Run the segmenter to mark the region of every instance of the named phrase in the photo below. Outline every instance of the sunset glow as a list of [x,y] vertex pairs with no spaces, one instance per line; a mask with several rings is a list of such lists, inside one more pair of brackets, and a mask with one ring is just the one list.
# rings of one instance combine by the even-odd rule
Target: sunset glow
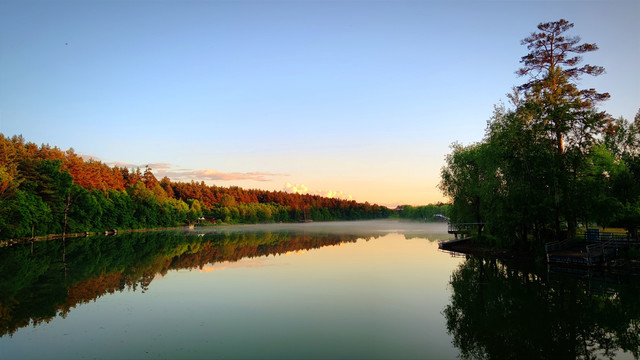
[[614,117],[633,119],[640,97],[640,51],[638,45],[640,1],[603,1],[461,2],[457,1],[329,2],[88,2],[84,1],[52,2],[3,1],[0,10],[0,131],[6,136],[21,134],[30,142],[74,149],[81,156],[116,165],[152,168],[156,177],[179,181],[312,194],[386,205],[433,203],[446,200],[437,188],[444,158],[454,140],[466,144],[481,140],[495,104],[505,100],[512,87],[525,81],[514,74],[526,49],[519,43],[539,22],[565,17],[576,24],[577,33],[601,47],[591,60],[607,69],[605,76],[583,80],[582,86],[609,92],[612,98],[602,106]]

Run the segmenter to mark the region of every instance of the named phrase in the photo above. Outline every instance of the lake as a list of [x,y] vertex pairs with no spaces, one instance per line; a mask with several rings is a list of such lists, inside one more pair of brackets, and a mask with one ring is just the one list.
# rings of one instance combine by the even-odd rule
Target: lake
[[245,359],[345,359],[558,358],[603,357],[638,358],[640,345],[640,285],[637,277],[620,274],[599,274],[578,269],[526,268],[489,259],[455,256],[438,250],[437,240],[447,239],[446,224],[409,223],[396,221],[364,221],[356,222],[255,225],[202,228],[191,231],[148,232],[51,241],[0,249],[0,359],[69,359],[100,358],[114,359],[201,358]]

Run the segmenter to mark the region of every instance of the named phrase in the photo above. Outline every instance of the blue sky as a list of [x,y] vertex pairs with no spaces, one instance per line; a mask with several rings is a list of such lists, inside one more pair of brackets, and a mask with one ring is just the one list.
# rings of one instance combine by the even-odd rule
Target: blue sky
[[527,48],[519,44],[540,22],[564,18],[576,24],[571,33],[598,45],[601,50],[585,55],[585,63],[604,66],[607,73],[597,78],[584,78],[580,85],[611,93],[611,99],[601,106],[614,116],[632,119],[640,107],[640,1],[568,1],[0,1],[0,131],[6,135],[22,134],[29,141],[54,145],[110,163],[119,162],[137,166],[151,165],[157,175],[183,181],[203,180],[210,184],[279,190],[304,189],[311,193],[335,193],[361,201],[384,204],[425,204],[443,199],[436,187],[451,142],[469,143],[480,140],[493,108],[513,87],[527,80],[514,75]]

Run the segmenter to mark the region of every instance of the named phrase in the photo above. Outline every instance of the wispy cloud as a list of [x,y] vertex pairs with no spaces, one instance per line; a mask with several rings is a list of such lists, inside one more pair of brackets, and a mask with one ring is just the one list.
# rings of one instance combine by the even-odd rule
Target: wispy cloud
[[321,190],[309,191],[309,188],[303,184],[296,184],[286,183],[282,191],[289,193],[302,194],[317,195],[329,198],[335,198],[349,200],[353,200],[353,196],[348,195],[341,191],[325,190]]
[[141,166],[129,163],[128,163],[116,161],[112,162],[107,162],[106,164],[110,166],[115,166],[127,168],[134,168],[139,167]]
[[168,163],[155,163],[137,164],[121,162],[109,162],[108,165],[129,168],[139,168],[143,169],[147,167],[151,168],[157,179],[167,177],[174,181],[196,181],[219,180],[229,181],[238,180],[250,180],[263,182],[270,181],[275,177],[288,176],[288,174],[283,174],[267,172],[225,172],[212,169],[202,169],[198,170],[190,169],[178,168]]
[[250,180],[263,182],[272,180],[273,177],[288,176],[287,174],[281,174],[266,172],[248,172],[244,173],[238,172],[223,172],[211,169],[199,170],[184,169],[174,170],[167,170],[161,169],[155,172],[156,177],[162,177],[166,176],[171,179],[180,181],[191,180],[201,181],[204,180],[223,180],[227,181],[234,180]]
[[[107,165],[114,166],[129,168],[143,168],[148,167],[155,170],[156,169],[170,169],[172,168],[171,164],[167,163],[157,163],[135,164],[129,163],[114,161],[116,162],[110,162],[106,163]],[[94,157],[94,159],[98,159],[96,158]]]
[[96,156],[85,154],[83,154],[77,153],[78,156],[85,161],[93,160],[94,161],[100,161],[100,158]]
[[147,166],[152,169],[170,169],[172,168],[171,164],[167,163],[151,163],[147,164]]

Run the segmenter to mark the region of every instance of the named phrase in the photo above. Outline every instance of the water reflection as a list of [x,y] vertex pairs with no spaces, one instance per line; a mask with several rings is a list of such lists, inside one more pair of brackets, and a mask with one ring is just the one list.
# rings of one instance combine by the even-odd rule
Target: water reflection
[[[53,241],[37,243],[32,255],[30,246],[6,248],[0,250],[0,335],[12,334],[21,327],[48,321],[58,315],[65,317],[76,305],[92,301],[103,295],[127,289],[140,289],[144,292],[157,274],[163,275],[173,269],[201,269],[209,263],[236,261],[243,258],[287,253],[293,251],[307,250],[347,242],[355,242],[359,237],[352,235],[307,236],[298,234],[268,233],[246,233],[224,234],[211,233],[204,236],[174,232],[128,234],[115,237],[93,237],[70,241],[65,252],[61,243]],[[66,272],[65,267],[62,256],[66,256]]]
[[[65,243],[58,241],[51,241],[0,249],[0,336],[13,334],[22,327],[47,323],[57,316],[66,317],[72,309],[81,304],[91,302],[104,295],[127,290],[146,291],[153,280],[159,275],[164,276],[169,270],[188,269],[212,270],[217,263],[226,266],[241,259],[299,252],[356,241],[361,238],[372,239],[397,230],[390,228],[398,224],[391,222],[363,222],[356,226],[346,223],[297,225],[291,224],[264,226],[217,227],[191,232],[176,231],[123,234],[113,237],[99,236],[69,240]],[[404,224],[403,232],[415,236],[419,234],[425,237],[425,226]]]
[[461,358],[496,359],[533,358],[537,359],[576,358],[613,358],[626,351],[636,358],[640,357],[640,285],[635,277],[621,275],[605,277],[587,273],[570,275],[508,266],[495,260],[470,257],[452,273],[450,285],[453,291],[450,304],[444,310],[448,330],[453,337],[453,343],[461,352]]

